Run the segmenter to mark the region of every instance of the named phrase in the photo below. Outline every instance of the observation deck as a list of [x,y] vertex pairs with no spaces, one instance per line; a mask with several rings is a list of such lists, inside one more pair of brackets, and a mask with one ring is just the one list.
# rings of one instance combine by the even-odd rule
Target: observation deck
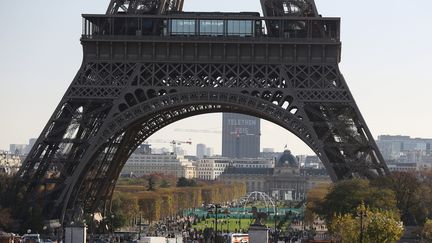
[[259,13],[249,12],[228,13],[214,12],[171,12],[163,15],[129,15],[125,14],[111,15],[83,15],[83,31],[81,40],[83,44],[85,57],[93,59],[150,60],[154,62],[193,62],[278,63],[340,63],[341,44],[340,39],[340,18],[306,17],[283,16],[277,17],[262,17]]
[[181,12],[177,13],[171,13],[164,15],[83,15],[83,40],[134,40],[167,39],[179,39],[202,40],[211,38],[214,41],[221,41],[245,39],[249,39],[249,41],[263,41],[304,42],[305,40],[313,42],[323,42],[327,43],[340,41],[340,18],[304,17],[261,17],[259,13],[251,13],[245,12],[233,13],[205,12]]

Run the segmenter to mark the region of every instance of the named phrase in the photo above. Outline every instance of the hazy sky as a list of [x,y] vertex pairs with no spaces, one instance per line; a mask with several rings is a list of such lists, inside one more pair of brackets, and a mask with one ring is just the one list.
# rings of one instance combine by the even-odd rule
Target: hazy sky
[[[432,85],[432,29],[432,0],[413,0],[409,1],[395,0],[364,0],[360,1],[346,0],[315,0],[321,15],[331,17],[338,16],[342,17],[342,38],[343,44],[341,69],[360,108],[374,136],[382,134],[402,134],[417,137],[432,137],[432,111],[431,107]],[[28,138],[38,136],[80,67],[82,55],[79,39],[81,32],[81,13],[105,13],[109,0],[85,0],[63,1],[46,0],[28,1],[3,1],[0,12],[0,149],[8,149],[10,143],[27,143]],[[215,152],[220,153],[221,136],[216,134],[186,134],[172,131],[176,128],[192,127],[198,129],[221,130],[221,115],[205,115],[184,120],[168,127],[153,136],[154,138],[185,139],[191,138],[194,145],[185,148],[191,153],[195,153],[195,144],[204,143],[215,148]],[[260,11],[259,0],[186,0],[185,11]],[[262,147],[273,147],[281,151],[286,143],[296,154],[311,153],[305,145],[286,131],[267,122],[263,122],[262,133]]]

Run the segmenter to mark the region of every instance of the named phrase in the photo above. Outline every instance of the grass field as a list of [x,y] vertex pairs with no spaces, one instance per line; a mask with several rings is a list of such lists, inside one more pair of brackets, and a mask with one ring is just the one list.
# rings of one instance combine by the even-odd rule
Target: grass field
[[[218,222],[218,230],[227,231],[234,232],[239,229],[239,220],[237,219],[219,219]],[[203,221],[196,225],[193,225],[193,228],[200,230],[204,230],[206,228],[215,228],[215,219],[205,219],[207,220]],[[252,223],[252,219],[240,219],[240,229],[243,230],[248,230],[251,223]]]
[[[239,227],[239,219],[218,219],[218,226],[217,226],[219,231],[226,231],[233,232],[238,231]],[[204,221],[203,221],[196,225],[193,225],[192,227],[199,230],[203,230],[206,228],[215,228],[215,219],[211,218]],[[240,219],[240,229],[243,231],[248,231],[249,228],[253,220],[249,219]],[[267,221],[266,225],[270,228],[274,228],[274,221]]]

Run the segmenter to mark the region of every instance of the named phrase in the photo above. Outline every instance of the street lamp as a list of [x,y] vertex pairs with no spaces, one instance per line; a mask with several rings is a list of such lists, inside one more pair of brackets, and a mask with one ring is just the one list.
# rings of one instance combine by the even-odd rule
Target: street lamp
[[227,215],[227,221],[228,219],[227,224],[227,233],[229,233],[230,219],[230,215]]
[[238,231],[240,234],[241,230],[241,216],[238,212],[237,214],[238,220]]
[[215,241],[217,237],[217,233],[218,219],[218,208],[221,208],[221,205],[217,204],[215,206],[214,204],[215,212]]
[[276,200],[274,215],[274,241],[277,242],[278,242],[277,237],[277,218],[278,214],[277,207],[277,202]]
[[113,214],[112,213],[110,217],[111,229],[111,235],[113,235],[115,230],[114,227],[114,221],[115,215]]
[[141,239],[141,235],[142,227],[141,229],[142,223],[142,214],[140,211],[139,219],[140,217],[139,222],[139,236],[138,237],[140,241]]
[[92,213],[88,216],[90,216],[90,240],[88,241],[93,242],[93,237],[94,239],[93,234],[93,228],[94,214]]
[[365,211],[364,212],[363,207],[361,207],[360,212],[360,240],[359,238],[360,242],[361,243],[363,243],[364,234],[363,223],[364,225],[363,218],[366,217],[367,217],[367,215]]

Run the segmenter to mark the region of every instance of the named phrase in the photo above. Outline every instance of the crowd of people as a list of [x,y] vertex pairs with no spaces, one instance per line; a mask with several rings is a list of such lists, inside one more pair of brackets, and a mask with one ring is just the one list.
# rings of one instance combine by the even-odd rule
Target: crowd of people
[[198,243],[205,243],[207,239],[212,239],[213,231],[209,229],[207,230],[199,230],[192,227],[199,221],[198,217],[193,215],[194,216],[181,216],[166,218],[160,222],[156,223],[153,230],[149,232],[148,236],[154,236],[156,237],[161,236],[169,238],[182,238],[183,242]]
[[[147,236],[174,238],[182,238],[183,242],[190,243],[220,243],[230,243],[230,233],[243,233],[239,230],[233,230],[236,232],[229,232],[229,230],[218,230],[216,234],[215,231],[214,224],[201,230],[193,227],[202,220],[198,215],[190,215],[188,216],[179,216],[166,218],[155,224],[149,232]],[[288,232],[285,232],[270,230],[269,235],[272,242],[299,242],[304,238],[308,236],[304,230],[299,228],[302,224],[301,220],[295,220],[292,222],[294,227]],[[204,208],[208,208],[207,204]],[[276,237],[277,241],[274,240]]]

